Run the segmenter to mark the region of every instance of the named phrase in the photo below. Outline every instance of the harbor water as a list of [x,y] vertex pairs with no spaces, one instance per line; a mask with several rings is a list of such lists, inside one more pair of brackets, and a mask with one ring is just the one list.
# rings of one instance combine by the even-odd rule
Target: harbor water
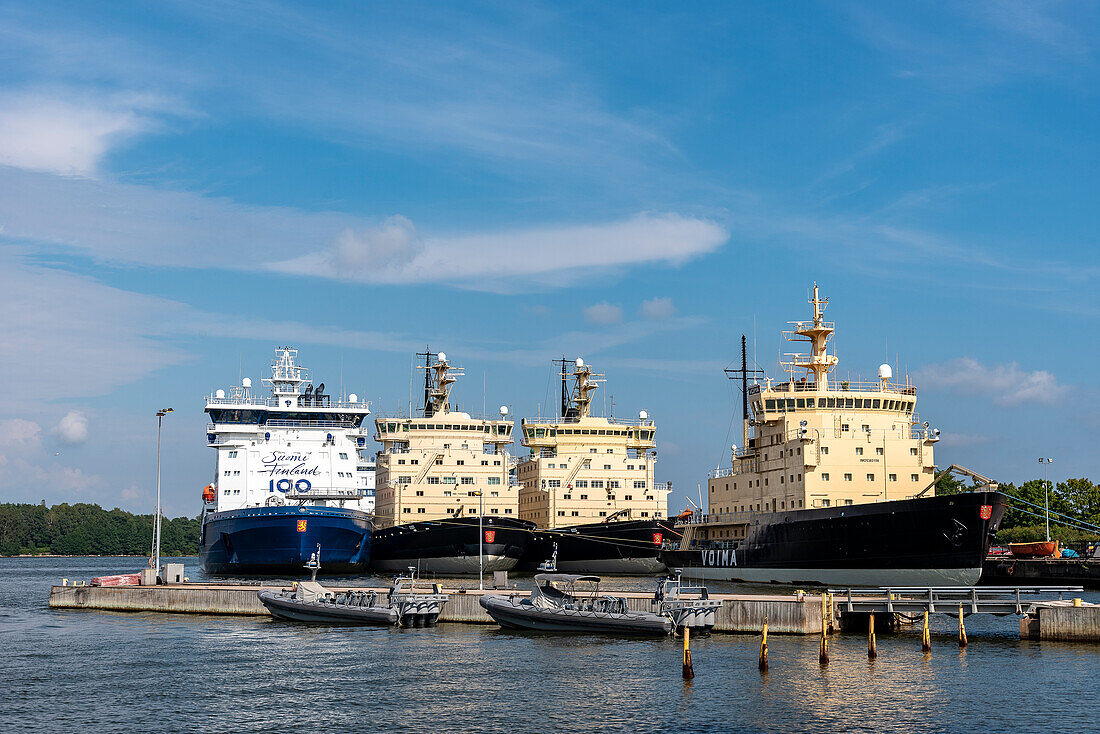
[[[757,671],[758,636],[720,635],[692,640],[695,680],[682,681],[680,640],[517,634],[489,626],[443,624],[433,629],[298,626],[265,618],[51,610],[45,605],[52,583],[138,569],[142,558],[0,558],[0,638],[7,682],[0,690],[5,730],[27,732],[224,732],[321,731],[441,732],[458,731],[624,731],[700,732],[719,731],[1085,731],[1095,729],[1100,645],[1020,641],[1016,618],[968,617],[969,648],[957,648],[953,618],[933,616],[933,653],[921,654],[919,627],[878,636],[878,660],[868,662],[864,634],[832,635],[828,667],[818,665],[818,638],[769,635],[770,669],[765,675]],[[613,580],[609,588],[652,589],[653,579]],[[201,579],[195,558],[181,559],[193,581]],[[1085,592],[1085,599],[1100,602],[1100,594]],[[721,590],[752,590],[723,584]]]

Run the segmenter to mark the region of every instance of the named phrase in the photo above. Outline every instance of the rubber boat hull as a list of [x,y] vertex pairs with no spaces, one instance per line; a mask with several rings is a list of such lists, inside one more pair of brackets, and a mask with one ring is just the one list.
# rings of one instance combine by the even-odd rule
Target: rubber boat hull
[[562,609],[549,609],[537,607],[497,595],[485,595],[478,602],[501,627],[509,629],[552,632],[571,632],[636,635],[663,635],[671,632],[673,623],[669,618],[643,612],[630,612],[620,614]]
[[287,597],[269,590],[263,590],[258,593],[259,599],[269,611],[273,617],[288,621],[333,624],[366,624],[389,625],[396,624],[398,620],[398,612],[392,608],[379,606],[359,607],[313,601],[305,601]]
[[675,536],[671,520],[626,520],[605,523],[593,523],[538,531],[532,544],[516,570],[530,572],[537,570],[537,566],[552,555],[554,542],[558,545],[557,570],[561,572],[600,575],[652,575],[665,572],[666,567],[658,555],[661,545]]
[[367,571],[371,549],[371,519],[368,513],[353,509],[320,507],[279,506],[248,508],[207,514],[203,519],[199,558],[201,568],[205,573],[215,575],[300,575],[305,564],[320,545],[321,574],[355,574]]
[[685,578],[762,583],[844,586],[972,586],[978,582],[986,554],[1005,511],[1005,496],[996,492],[976,492],[953,495],[754,515],[750,516],[744,540],[721,543],[699,539],[691,549],[662,550],[661,559],[670,568],[682,569]]
[[479,551],[484,554],[484,572],[513,570],[531,540],[536,524],[516,519],[485,515],[480,524],[477,517],[427,521],[396,526],[375,531],[372,537],[372,568],[377,571],[392,572],[405,572],[412,566],[421,574],[448,575],[477,575],[480,569]]

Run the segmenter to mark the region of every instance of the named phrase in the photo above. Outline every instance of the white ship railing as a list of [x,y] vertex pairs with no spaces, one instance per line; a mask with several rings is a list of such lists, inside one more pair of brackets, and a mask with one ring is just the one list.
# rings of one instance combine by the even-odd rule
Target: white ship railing
[[249,396],[241,397],[230,396],[226,397],[206,396],[206,405],[228,405],[239,406],[243,408],[256,407],[286,409],[285,401],[290,400],[293,404],[291,408],[317,409],[321,410],[334,409],[349,409],[370,413],[370,401],[351,401],[326,397],[320,405],[314,404],[300,404],[294,397],[305,397],[301,394],[277,397],[258,398]]
[[762,393],[809,393],[824,392],[829,393],[840,392],[847,393],[866,392],[889,393],[910,396],[915,396],[917,391],[916,386],[907,384],[887,381],[857,381],[830,379],[827,386],[823,388],[813,381],[802,382],[798,381],[773,384],[769,387],[763,384],[749,385],[749,395],[756,395]]
[[749,522],[754,512],[744,511],[720,513],[704,513],[696,511],[690,517],[681,519],[677,517],[677,523],[687,525],[720,524],[744,524]]
[[266,427],[277,428],[331,428],[342,429],[355,428],[356,424],[351,421],[333,421],[329,420],[315,421],[303,421],[278,419],[276,420],[267,420],[263,424],[253,423],[237,423],[207,424],[207,432],[226,431],[261,433]]
[[[529,418],[531,417],[521,418],[522,425],[574,425],[580,423],[579,419],[571,418],[567,419],[563,418],[541,417]],[[655,427],[655,421],[651,419],[624,418],[607,418],[609,425],[624,426]]]

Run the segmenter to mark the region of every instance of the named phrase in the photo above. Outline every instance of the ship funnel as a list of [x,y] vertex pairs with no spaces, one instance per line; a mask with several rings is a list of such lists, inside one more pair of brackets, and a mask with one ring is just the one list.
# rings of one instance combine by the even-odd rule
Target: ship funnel
[[878,369],[878,375],[880,380],[889,380],[892,376],[892,370],[889,364],[881,364]]

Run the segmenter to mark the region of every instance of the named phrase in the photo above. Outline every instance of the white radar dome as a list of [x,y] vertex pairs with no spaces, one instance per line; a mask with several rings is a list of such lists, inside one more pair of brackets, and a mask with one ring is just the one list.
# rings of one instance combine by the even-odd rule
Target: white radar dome
[[879,378],[883,380],[889,380],[892,376],[892,370],[889,364],[881,364],[878,369],[878,374]]
[[648,419],[648,412],[644,410],[643,410],[639,412],[639,419],[644,420]]
[[444,352],[440,352],[439,354],[438,352],[438,361],[443,363],[447,362],[447,357],[445,353]]
[[577,358],[575,362],[576,367],[580,368],[584,366],[584,362],[582,358]]
[[349,394],[348,399],[350,403],[355,403],[358,401],[358,397],[356,394],[352,393],[353,394]]
[[509,411],[507,406],[502,405],[501,407],[500,405],[499,411],[502,416],[507,415]]
[[220,399],[225,397],[225,391],[222,389],[217,389],[215,393],[215,397]]
[[252,384],[252,383],[251,379],[246,377],[247,378],[243,378],[242,382],[242,386],[245,388],[251,388]]

